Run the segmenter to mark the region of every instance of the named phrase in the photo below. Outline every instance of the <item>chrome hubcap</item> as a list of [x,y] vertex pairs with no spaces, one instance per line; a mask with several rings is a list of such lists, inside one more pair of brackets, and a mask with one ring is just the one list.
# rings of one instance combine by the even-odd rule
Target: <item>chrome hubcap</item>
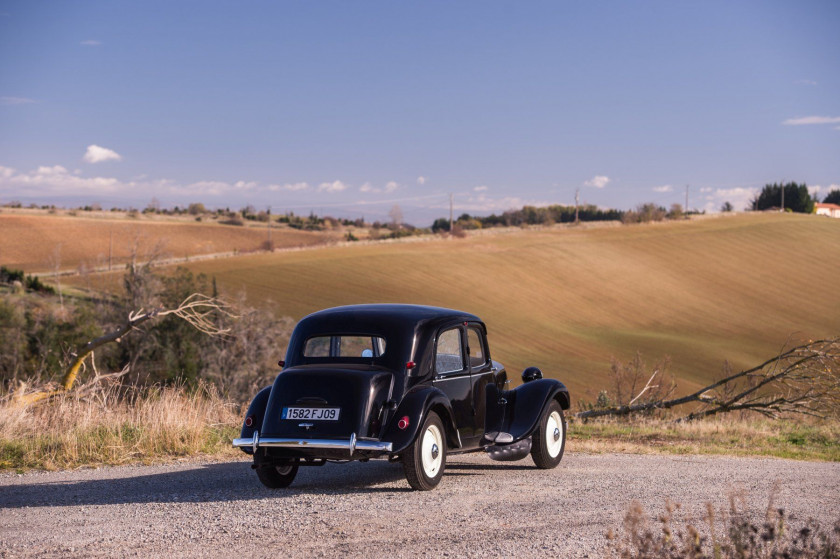
[[439,449],[437,445],[438,444],[433,444],[432,447],[431,451],[431,455],[433,459],[437,459],[437,458],[439,454]]
[[553,435],[554,441],[558,441],[560,438],[560,432],[559,428],[555,428],[554,431]]

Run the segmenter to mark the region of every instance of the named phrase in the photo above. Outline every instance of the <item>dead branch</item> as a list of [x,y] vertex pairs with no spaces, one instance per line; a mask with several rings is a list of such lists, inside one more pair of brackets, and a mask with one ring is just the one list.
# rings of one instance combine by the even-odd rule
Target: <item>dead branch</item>
[[684,416],[680,421],[697,419],[723,413],[745,410],[760,413],[770,418],[791,413],[823,417],[840,398],[840,338],[813,341],[788,349],[755,367],[731,374],[689,395],[669,400],[663,399],[637,404],[632,404],[648,389],[647,385],[628,405],[577,412],[574,417],[585,419],[608,416],[625,416],[636,413],[668,409],[692,403],[700,404],[700,408]]
[[[116,342],[146,322],[169,315],[174,315],[184,320],[203,333],[213,336],[225,335],[230,329],[220,327],[212,319],[220,314],[231,318],[235,318],[231,305],[221,299],[207,296],[199,293],[193,293],[185,299],[174,309],[157,308],[147,311],[143,309],[129,313],[127,320],[116,329],[85,344],[72,354],[72,361],[65,373],[60,388],[53,390],[45,390],[20,396],[18,400],[22,405],[32,404],[70,391],[89,356],[92,358],[95,350],[109,343]],[[128,371],[127,367],[121,372],[103,376],[97,374],[101,380],[107,376],[111,377],[124,375]]]

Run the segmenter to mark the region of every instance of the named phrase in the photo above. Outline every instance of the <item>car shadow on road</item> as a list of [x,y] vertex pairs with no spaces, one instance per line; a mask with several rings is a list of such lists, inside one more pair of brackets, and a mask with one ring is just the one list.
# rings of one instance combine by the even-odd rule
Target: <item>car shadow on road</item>
[[121,471],[122,477],[114,477],[111,473],[108,479],[89,479],[98,472],[90,470],[57,474],[45,474],[48,478],[58,476],[64,478],[58,481],[49,480],[15,484],[0,483],[0,508],[51,507],[118,504],[203,502],[222,502],[267,499],[285,499],[307,494],[349,494],[386,492],[397,493],[410,490],[404,476],[401,465],[382,461],[374,461],[367,463],[330,464],[320,467],[302,467],[292,485],[288,489],[272,490],[264,487],[259,481],[249,462],[239,461],[226,463],[200,464],[184,469],[183,465],[176,468],[161,467],[164,471],[143,475],[143,469]]

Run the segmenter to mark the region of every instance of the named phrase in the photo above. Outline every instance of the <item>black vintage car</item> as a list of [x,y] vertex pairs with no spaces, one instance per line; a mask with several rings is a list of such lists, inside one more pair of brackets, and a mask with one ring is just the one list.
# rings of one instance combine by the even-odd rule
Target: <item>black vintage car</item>
[[491,359],[484,323],[475,315],[455,310],[424,306],[380,304],[338,307],[317,312],[302,319],[293,332],[282,370],[272,385],[261,390],[250,404],[240,435],[232,444],[254,457],[253,465],[261,482],[271,488],[287,487],[293,480],[300,466],[322,465],[328,461],[366,460],[380,458],[402,462],[409,485],[417,490],[432,490],[441,480],[448,454],[484,451],[494,460],[519,460],[530,454],[538,469],[554,468],[561,460],[565,447],[566,424],[563,411],[571,406],[567,388],[557,380],[543,378],[538,368],[530,367],[522,373],[524,383],[511,391],[504,366]]

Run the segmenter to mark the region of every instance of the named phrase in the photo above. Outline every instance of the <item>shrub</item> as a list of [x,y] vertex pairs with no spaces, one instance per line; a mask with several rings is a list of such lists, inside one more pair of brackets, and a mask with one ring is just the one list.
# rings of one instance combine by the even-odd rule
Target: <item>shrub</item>
[[734,494],[730,499],[730,511],[723,511],[719,520],[711,503],[706,504],[705,528],[700,529],[688,523],[684,528],[674,525],[674,512],[680,509],[680,505],[667,502],[665,512],[658,517],[660,529],[656,530],[649,527],[645,513],[640,503],[632,502],[624,519],[624,535],[619,538],[612,529],[608,533],[607,556],[624,558],[711,559],[739,559],[756,557],[813,559],[840,557],[840,520],[829,530],[823,530],[816,521],[810,520],[796,529],[787,526],[783,508],[773,508],[771,497],[764,522],[756,523],[743,509],[743,500]]

